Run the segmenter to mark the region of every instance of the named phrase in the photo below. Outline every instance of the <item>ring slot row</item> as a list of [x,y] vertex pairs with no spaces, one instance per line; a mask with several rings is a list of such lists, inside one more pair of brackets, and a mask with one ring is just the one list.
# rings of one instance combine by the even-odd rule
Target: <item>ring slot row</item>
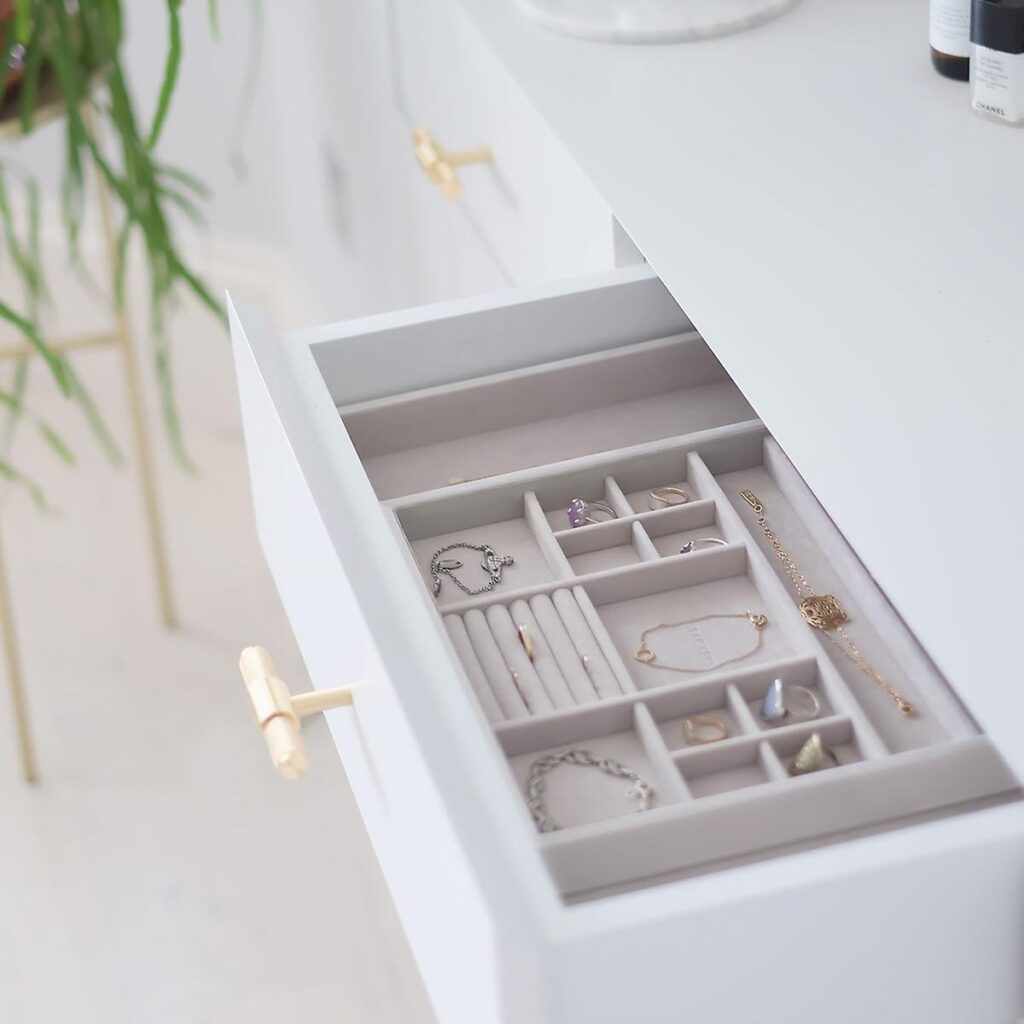
[[488,720],[494,725],[536,716],[543,717],[624,694],[617,672],[609,665],[602,643],[595,636],[573,593],[565,589],[534,596],[531,601],[517,599],[507,606],[501,602],[467,610],[463,615],[445,614],[444,625]]

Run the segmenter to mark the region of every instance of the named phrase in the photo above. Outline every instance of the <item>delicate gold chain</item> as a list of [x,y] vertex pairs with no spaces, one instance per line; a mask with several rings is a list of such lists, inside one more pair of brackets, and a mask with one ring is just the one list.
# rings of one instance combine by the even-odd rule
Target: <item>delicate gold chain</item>
[[758,524],[784,568],[786,574],[801,600],[799,606],[801,614],[807,623],[818,630],[848,659],[885,691],[894,702],[901,713],[907,716],[914,714],[915,708],[889,682],[886,678],[869,664],[842,624],[849,620],[838,599],[831,595],[817,595],[767,522],[763,504],[750,490],[743,490],[741,495],[754,511]]
[[[769,622],[764,614],[748,612],[733,614],[712,614],[677,622],[657,624],[642,631],[640,638],[640,644],[634,655],[634,659],[650,667],[664,670],[687,673],[711,671],[749,657],[759,650],[762,642],[762,630]],[[690,668],[658,663],[656,654],[647,644],[647,637],[656,631],[684,626],[715,619],[745,619],[754,627],[757,639],[754,645],[749,651],[707,667]]]

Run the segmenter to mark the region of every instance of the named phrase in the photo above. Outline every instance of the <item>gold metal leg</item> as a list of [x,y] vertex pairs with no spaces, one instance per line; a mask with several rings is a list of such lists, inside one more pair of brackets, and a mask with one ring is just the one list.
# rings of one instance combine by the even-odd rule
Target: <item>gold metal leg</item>
[[[156,487],[156,481],[138,364],[127,316],[122,308],[116,311],[116,341],[122,353],[129,396],[129,406],[143,497],[144,508],[157,586],[158,603],[161,619],[166,627],[175,628],[178,623],[172,592],[169,567]],[[117,248],[107,187],[97,171],[97,195],[111,281],[116,276]]]
[[24,780],[29,783],[35,782],[38,776],[35,752],[29,725],[26,697],[24,692],[10,590],[3,550],[2,536],[0,536],[0,630],[2,637],[6,670]]

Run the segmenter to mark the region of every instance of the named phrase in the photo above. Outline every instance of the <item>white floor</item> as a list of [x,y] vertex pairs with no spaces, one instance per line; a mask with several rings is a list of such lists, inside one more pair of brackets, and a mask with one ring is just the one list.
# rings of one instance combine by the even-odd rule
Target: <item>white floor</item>
[[[153,581],[134,466],[112,467],[37,368],[29,402],[71,436],[80,465],[65,469],[22,425],[14,461],[40,478],[58,512],[40,516],[17,490],[4,495],[2,523],[24,668],[42,773],[40,785],[29,788],[19,782],[9,711],[0,698],[0,1021],[75,1024],[338,1021],[347,1024],[417,1024],[431,1020],[426,998],[326,729],[319,721],[306,727],[313,769],[304,781],[289,784],[275,776],[247,706],[236,665],[240,648],[255,641],[268,647],[293,689],[306,688],[305,674],[255,540],[228,343],[212,318],[187,305],[174,324],[180,399],[198,475],[186,475],[168,459],[156,416],[151,416],[160,460],[160,489],[182,626],[171,634],[158,626]],[[76,362],[126,447],[125,395],[116,357],[103,352],[83,355]],[[288,296],[251,280],[255,296],[288,309]]]

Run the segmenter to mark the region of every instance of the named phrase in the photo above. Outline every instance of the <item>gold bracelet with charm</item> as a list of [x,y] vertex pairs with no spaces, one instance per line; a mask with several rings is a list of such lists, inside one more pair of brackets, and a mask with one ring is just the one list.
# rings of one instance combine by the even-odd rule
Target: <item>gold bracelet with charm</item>
[[[651,668],[683,673],[698,673],[712,671],[752,656],[760,649],[763,637],[761,632],[769,624],[765,614],[748,611],[741,613],[710,614],[677,622],[661,623],[644,629],[640,635],[640,643],[634,655],[635,660]],[[709,666],[687,667],[668,664],[660,661],[657,654],[648,644],[648,637],[655,632],[693,625],[700,622],[727,619],[745,620],[753,627],[755,639],[749,650]]]
[[767,522],[762,502],[749,490],[742,490],[741,495],[757,516],[757,522],[781,563],[799,598],[799,610],[805,622],[822,633],[842,654],[885,691],[903,715],[909,716],[915,713],[914,706],[893,687],[886,678],[868,663],[843,625],[850,620],[836,596],[816,594]]

